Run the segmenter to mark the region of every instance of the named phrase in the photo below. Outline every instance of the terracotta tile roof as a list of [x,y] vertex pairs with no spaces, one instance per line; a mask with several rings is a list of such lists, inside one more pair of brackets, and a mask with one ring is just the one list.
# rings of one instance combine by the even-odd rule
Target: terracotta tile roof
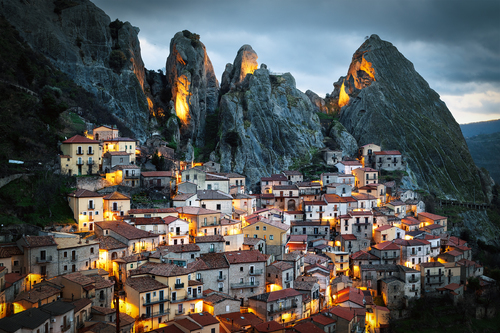
[[413,246],[430,245],[430,242],[426,241],[427,240],[417,239],[406,240],[400,239],[395,239],[394,242],[399,245],[402,246]]
[[0,258],[11,258],[12,256],[19,255],[23,255],[23,251],[15,244],[11,244],[13,245],[5,245],[0,247]]
[[94,280],[96,289],[100,289],[109,288],[115,284],[114,281],[106,279],[99,275],[93,275],[95,276],[90,276],[91,279]]
[[[127,165],[117,165],[112,168],[113,171],[119,170],[130,169],[139,169],[141,168],[136,165],[129,164]],[[127,176],[123,176],[126,178],[127,178]]]
[[86,247],[94,245],[98,245],[98,242],[95,240],[86,239],[85,241],[80,239],[79,237],[56,237],[58,238],[54,238],[54,240],[57,244],[57,248],[58,250],[74,248],[81,247]]
[[127,245],[119,241],[112,237],[108,236],[104,237],[99,237],[95,239],[95,240],[99,242],[99,248],[103,250],[111,250],[118,249],[127,248]]
[[96,323],[91,325],[84,328],[84,332],[99,333],[114,333],[116,332],[116,328],[112,324],[104,322],[98,322]]
[[306,322],[300,322],[293,327],[295,331],[299,332],[300,333],[323,333],[325,332],[313,323],[309,321]]
[[399,252],[400,248],[397,244],[396,244],[390,241],[387,241],[380,243],[373,246],[373,248],[377,249],[378,250],[398,250]]
[[160,225],[165,224],[165,221],[160,217],[132,217],[134,218],[130,218],[130,222],[136,225]]
[[420,216],[433,220],[438,220],[447,219],[447,217],[442,216],[426,212],[422,212],[417,215]]
[[348,213],[349,215],[354,216],[360,216],[373,215],[373,212],[369,210],[359,210],[357,211],[352,211]]
[[73,197],[79,198],[88,197],[93,197],[97,198],[98,197],[100,198],[104,196],[104,195],[99,193],[83,189],[80,189],[68,194],[68,196]]
[[96,306],[92,306],[91,308],[91,312],[94,313],[103,314],[105,315],[114,313],[117,311],[114,309],[108,308]]
[[126,156],[131,155],[133,154],[123,151],[109,151],[105,153],[104,156],[108,155],[111,156]]
[[130,196],[129,196],[126,194],[124,194],[116,191],[112,193],[107,195],[102,199],[106,200],[130,200]]
[[410,226],[413,225],[418,225],[422,222],[413,217],[409,216],[404,218],[401,220],[402,223]]
[[444,226],[437,224],[431,224],[427,225],[421,228],[424,229],[434,230],[437,229],[444,228]]
[[133,209],[129,210],[128,214],[148,214],[167,213],[177,213],[177,212],[176,208],[147,208],[145,209]]
[[147,273],[152,275],[156,275],[166,277],[178,276],[182,275],[186,275],[190,273],[189,269],[173,264],[167,263],[160,263],[148,262],[143,264],[136,269],[130,271],[131,275],[135,275]]
[[94,284],[95,282],[93,279],[85,275],[84,275],[80,272],[75,272],[69,274],[63,275],[63,278],[78,284],[82,286],[86,286],[90,284]]
[[71,156],[69,155],[59,155],[60,158],[71,158]]
[[376,256],[368,252],[364,251],[358,251],[350,255],[350,258],[353,260],[376,260],[381,259]]
[[380,232],[393,228],[393,226],[389,225],[386,225],[382,226],[378,228],[377,228],[373,231],[378,231]]
[[40,285],[42,286],[35,287],[31,290],[22,292],[15,298],[14,302],[22,301],[26,301],[33,304],[37,303],[50,297],[61,293],[61,289],[48,285]]
[[266,333],[271,332],[278,331],[283,329],[283,326],[281,325],[277,322],[273,320],[266,322],[254,326],[254,329],[258,332]]
[[353,234],[343,234],[345,235],[341,235],[340,237],[345,240],[357,240],[357,237]]
[[[201,260],[205,263],[205,265],[211,269],[214,269],[229,268],[230,264],[228,259],[225,253],[204,253],[206,254],[201,254],[200,259]],[[245,252],[247,251],[242,251]]]
[[339,306],[335,306],[330,309],[329,312],[338,317],[348,321],[349,323],[355,317],[355,313],[350,308],[346,308]]
[[284,173],[282,174],[289,175],[302,175],[302,173],[296,170],[286,170],[282,172]]
[[124,222],[112,221],[105,221],[103,222],[95,222],[95,226],[103,230],[110,230],[125,238],[129,240],[144,238],[158,237],[158,235],[145,231],[139,229],[129,224]]
[[308,253],[304,255],[304,263],[313,264],[314,264],[318,263],[323,264],[329,261],[329,258],[328,258],[324,256]]
[[288,243],[289,242],[296,242],[300,243],[307,242],[307,235],[289,235]]
[[71,302],[75,307],[74,311],[75,313],[75,314],[82,309],[91,304],[92,304],[92,300],[87,298],[82,298]]
[[336,322],[336,320],[327,316],[326,316],[323,314],[318,314],[311,317],[313,321],[325,326],[328,325],[332,324]]
[[185,330],[189,331],[193,331],[202,329],[203,328],[202,325],[196,323],[186,318],[183,319],[175,320],[175,324],[182,326]]
[[211,293],[205,294],[206,290],[205,290],[203,294],[206,295],[204,299],[204,303],[213,304],[217,304],[227,300],[239,301],[240,300],[236,300],[231,296],[227,294],[213,291]]
[[284,271],[289,269],[293,269],[293,265],[287,262],[283,261],[277,261],[273,263],[270,265],[281,271]]
[[287,289],[278,290],[278,291],[269,292],[249,297],[249,299],[253,299],[259,301],[268,302],[272,302],[281,299],[283,299],[297,296],[302,294],[300,292],[296,290],[291,288],[287,288]]
[[183,201],[187,200],[192,197],[196,196],[196,193],[180,193],[180,192],[171,199],[174,201]]
[[388,151],[384,151],[374,152],[375,155],[401,155],[401,152],[400,152],[396,150],[392,150]]
[[135,319],[125,313],[121,312],[119,313],[120,323],[120,327],[123,327],[131,324],[135,322]]
[[57,244],[55,241],[53,236],[25,236],[26,243],[28,248],[42,247],[53,246],[57,246]]
[[420,263],[420,266],[426,268],[439,267],[443,267],[445,266],[441,263],[436,261],[437,262],[432,262]]
[[363,292],[359,289],[352,287],[348,287],[338,292],[337,295],[336,302],[339,303],[350,301],[354,303],[359,305],[364,306],[363,300],[364,296]]
[[76,135],[62,142],[63,144],[80,143],[97,144],[101,143],[98,141],[92,140],[80,135]]
[[115,137],[115,138],[104,140],[102,141],[105,142],[135,142],[135,140],[131,138],[127,137]]
[[221,242],[225,242],[225,240],[223,236],[219,234],[215,235],[213,235],[201,236],[195,237],[195,243],[202,243]]
[[[185,333],[185,332],[176,326],[172,324],[168,325],[170,326],[161,327],[151,331],[149,332],[156,333]],[[111,331],[110,333],[112,333]]]
[[206,326],[215,324],[219,324],[219,321],[213,316],[209,313],[207,312],[204,312],[200,313],[193,313],[188,316],[202,326]]
[[227,259],[230,264],[241,263],[263,262],[267,261],[267,256],[261,253],[257,250],[248,250],[244,251],[233,251],[225,252],[225,255]]
[[317,201],[304,201],[304,205],[322,206],[324,206],[328,204],[324,201],[320,200],[315,200]]
[[376,197],[369,194],[363,193],[354,193],[354,192],[350,195],[353,195],[351,196],[357,200],[357,201],[362,200],[374,200],[378,199]]
[[300,278],[302,277],[299,277],[294,281],[293,286],[295,290],[310,291],[312,291],[315,287],[317,284],[317,279],[316,281],[312,280],[307,280],[305,281]]
[[21,280],[27,276],[27,274],[11,273],[6,273],[4,277],[5,277],[6,288],[20,280]]
[[196,286],[203,285],[203,282],[195,280],[189,280],[188,282],[188,286]]
[[126,279],[125,284],[129,286],[133,289],[141,293],[144,292],[162,289],[168,288],[168,286],[150,277],[130,277]]
[[338,203],[357,202],[355,201],[357,200],[352,197],[340,197],[339,195],[335,194],[325,194],[324,197],[327,203]]
[[146,171],[148,172],[143,172],[140,174],[144,177],[172,177],[172,172],[170,171]]
[[453,251],[449,251],[442,254],[445,254],[450,255],[454,257],[456,257],[464,254],[462,253],[464,252],[462,252],[455,250],[451,250]]
[[298,187],[295,185],[274,185],[273,188],[273,192],[275,191],[292,190],[298,190]]
[[232,196],[219,190],[197,190],[197,195],[200,200],[233,200]]
[[129,256],[123,257],[116,259],[114,259],[114,261],[126,263],[135,262],[145,260],[149,259],[148,258],[148,256],[142,253],[140,254],[134,254]]
[[190,243],[186,244],[182,244],[163,246],[157,248],[163,251],[174,253],[192,252],[196,252],[200,251],[200,249],[198,245],[193,243]]
[[215,214],[219,214],[219,212],[217,211],[207,209],[199,207],[185,206],[183,207],[177,207],[176,209],[180,214],[195,215],[200,215]]

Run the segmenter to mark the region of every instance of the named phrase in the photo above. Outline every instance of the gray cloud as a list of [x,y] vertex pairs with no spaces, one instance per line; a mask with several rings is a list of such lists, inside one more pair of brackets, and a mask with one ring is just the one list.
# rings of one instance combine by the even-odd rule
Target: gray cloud
[[[459,85],[487,83],[495,91],[499,92],[500,64],[500,2],[496,0],[472,1],[457,0],[449,1],[421,0],[417,1],[383,0],[332,1],[256,0],[239,1],[231,0],[216,1],[196,0],[177,1],[163,0],[93,0],[95,4],[106,12],[112,19],[126,20],[141,29],[140,38],[161,49],[167,49],[171,39],[176,32],[186,29],[199,34],[212,60],[217,76],[221,77],[225,64],[233,61],[237,51],[242,44],[251,44],[259,56],[259,62],[265,62],[273,71],[290,72],[294,75],[300,90],[312,89],[322,95],[331,91],[333,82],[346,73],[353,53],[362,44],[364,37],[376,33],[383,39],[391,42],[414,64],[416,69],[439,94],[460,94]],[[148,57],[144,55],[147,68],[155,69],[163,67],[168,54],[151,57],[155,62],[147,63]]]

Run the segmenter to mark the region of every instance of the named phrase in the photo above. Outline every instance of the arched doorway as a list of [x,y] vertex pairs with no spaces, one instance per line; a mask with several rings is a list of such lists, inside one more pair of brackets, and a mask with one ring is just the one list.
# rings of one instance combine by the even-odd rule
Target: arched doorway
[[295,211],[296,209],[296,204],[294,199],[290,199],[288,202],[287,206],[287,210],[290,211]]

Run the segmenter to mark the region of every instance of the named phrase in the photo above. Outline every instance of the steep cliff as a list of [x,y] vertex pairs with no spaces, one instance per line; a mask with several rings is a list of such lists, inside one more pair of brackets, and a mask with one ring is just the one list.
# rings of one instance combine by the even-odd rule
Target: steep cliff
[[137,36],[139,29],[131,26],[128,22],[123,23],[118,21],[112,23],[107,15],[88,0],[22,1],[7,0],[2,2],[2,11],[5,16],[32,48],[50,59],[55,66],[65,73],[76,83],[95,95],[107,109],[132,130],[138,139],[145,140],[148,123],[148,104],[143,92],[144,76],[144,67],[140,54],[140,48]]
[[[245,174],[251,189],[255,190],[261,177],[287,169],[295,160],[307,157],[311,158],[315,148],[323,147],[323,138],[319,121],[312,104],[307,96],[296,88],[295,79],[288,73],[281,75],[270,75],[265,65],[258,69],[247,72],[245,76],[241,76],[241,71],[233,69],[237,67],[246,67],[237,65],[246,62],[238,55],[232,66],[226,66],[231,72],[224,72],[226,82],[236,82],[228,92],[222,95],[219,108],[219,118],[220,122],[218,152],[223,170],[236,172]],[[249,46],[244,46],[246,52],[250,52]],[[243,56],[243,51],[237,53]]]
[[371,35],[354,54],[347,76],[338,82],[332,96],[337,96],[341,107],[340,121],[354,137],[360,145],[371,143],[381,145],[383,149],[400,150],[406,159],[409,173],[412,177],[412,181],[420,187],[439,196],[472,201],[474,192],[476,201],[484,199],[478,174],[458,124],[439,96],[415,70],[413,64],[409,61],[390,43],[382,40],[376,35]]
[[166,76],[167,88],[171,93],[172,99],[174,103],[175,112],[180,121],[180,126],[181,142],[183,146],[190,147],[191,145],[200,147],[204,145],[205,141],[205,133],[206,119],[207,115],[214,113],[217,106],[218,88],[218,83],[210,60],[206,52],[205,46],[201,43],[198,35],[185,30],[175,34],[170,43],[170,53],[167,59],[166,66]]

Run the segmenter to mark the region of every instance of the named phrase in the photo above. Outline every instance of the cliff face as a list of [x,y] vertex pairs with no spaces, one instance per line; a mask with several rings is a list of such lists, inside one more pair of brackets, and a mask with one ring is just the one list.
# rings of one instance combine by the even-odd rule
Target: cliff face
[[415,70],[413,64],[409,61],[390,43],[382,40],[373,34],[355,53],[347,75],[338,82],[332,96],[338,96],[341,112],[340,121],[354,137],[360,145],[371,143],[381,145],[383,149],[400,150],[406,159],[409,173],[414,184],[439,196],[464,200],[473,200],[473,192],[476,200],[484,199],[478,174],[458,124],[439,96]]
[[[308,97],[297,89],[294,78],[288,73],[281,75],[270,75],[264,64],[252,72],[248,72],[242,80],[241,72],[232,68],[246,67],[238,65],[246,61],[238,55],[233,65],[225,68],[232,71],[224,73],[225,82],[239,82],[220,98],[219,117],[220,122],[218,152],[223,170],[246,174],[250,189],[255,189],[262,176],[285,170],[293,164],[294,160],[310,156],[314,149],[323,147],[321,128],[313,106]],[[251,52],[246,45],[246,52]]]
[[172,98],[174,102],[175,113],[180,120],[180,128],[181,140],[183,144],[198,146],[203,146],[205,141],[205,134],[206,116],[215,112],[217,106],[218,88],[218,83],[210,60],[206,52],[205,46],[199,40],[199,36],[188,31],[184,30],[183,32],[178,32],[171,41],[170,46],[170,54],[167,59],[166,68],[167,89],[171,91]]
[[107,109],[128,126],[140,140],[145,140],[148,122],[147,100],[143,92],[144,78],[144,65],[140,55],[140,48],[137,36],[139,29],[131,26],[129,22],[112,25],[107,15],[88,0],[56,1],[10,1],[2,1],[2,13],[33,49],[41,53],[53,62],[55,66],[65,73],[76,83],[95,95]]

